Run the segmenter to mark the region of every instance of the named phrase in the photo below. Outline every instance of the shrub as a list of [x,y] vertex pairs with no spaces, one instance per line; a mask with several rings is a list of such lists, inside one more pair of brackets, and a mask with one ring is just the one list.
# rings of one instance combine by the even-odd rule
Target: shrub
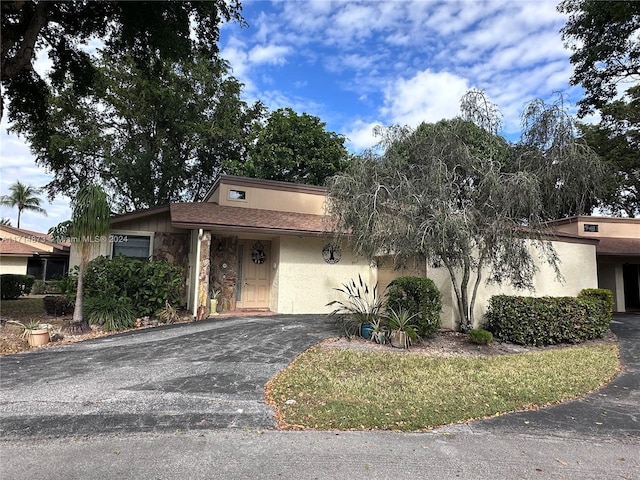
[[440,317],[442,306],[441,299],[441,295],[435,284],[431,279],[420,277],[409,277],[400,277],[392,281],[388,288],[386,296],[386,309],[397,311],[401,309],[407,310],[411,314],[416,316],[414,321],[416,325],[417,334],[421,337],[426,337],[434,335],[440,327],[441,322]]
[[180,266],[173,265],[164,260],[142,260],[129,258],[121,256],[111,259],[101,256],[89,262],[85,274],[84,281],[85,293],[88,298],[99,296],[105,296],[114,298],[125,297],[130,299],[135,315],[140,316],[150,316],[164,307],[167,301],[173,305],[179,305],[183,303],[182,296],[182,288],[183,272]]
[[124,297],[120,297],[116,298],[104,295],[100,295],[91,298],[87,298],[83,305],[83,312],[90,324],[96,324],[102,326],[104,331],[117,331],[135,327],[136,325],[135,316],[130,298]]
[[61,285],[62,280],[50,280],[46,281],[42,280],[35,280],[32,289],[31,293],[36,295],[45,294],[58,294],[63,293]]
[[611,316],[609,303],[605,302],[606,294],[591,295],[587,292],[579,297],[544,297],[540,298],[509,296],[500,295],[492,297],[485,317],[486,329],[493,333],[496,339],[524,345],[533,345],[538,346],[562,343],[579,343],[586,340],[602,337],[608,329]]
[[43,299],[44,308],[47,314],[57,316],[64,316],[69,315],[73,313],[75,303],[73,299],[69,297],[64,295],[58,296],[45,296]]
[[493,335],[489,331],[482,329],[473,329],[468,332],[470,342],[475,344],[482,345],[487,345],[493,341]]
[[0,298],[4,300],[11,299],[16,299],[23,295],[29,295],[35,280],[33,276],[29,275],[11,274],[2,274],[0,277]]

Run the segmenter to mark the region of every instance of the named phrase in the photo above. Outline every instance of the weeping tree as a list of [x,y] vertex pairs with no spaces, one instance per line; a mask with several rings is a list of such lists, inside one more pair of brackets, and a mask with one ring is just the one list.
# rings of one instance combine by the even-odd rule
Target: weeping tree
[[423,257],[433,264],[444,266],[449,273],[456,298],[460,330],[467,331],[474,325],[474,308],[478,289],[483,281],[499,283],[508,282],[518,288],[533,289],[533,278],[537,270],[536,256],[548,262],[560,277],[559,260],[545,229],[545,221],[559,217],[587,212],[596,196],[603,171],[597,155],[575,139],[573,122],[559,101],[551,105],[537,100],[528,105],[523,114],[523,135],[520,143],[512,144],[496,133],[498,128],[497,109],[475,90],[463,98],[463,113],[461,117],[432,124],[423,123],[415,129],[397,126],[380,129],[382,153],[370,151],[354,159],[346,172],[332,177],[328,183],[329,194],[328,211],[336,219],[336,231],[348,231],[355,253],[371,258],[380,255],[393,255],[398,266],[410,258]]
[[66,333],[75,334],[90,332],[90,326],[83,316],[83,277],[94,244],[108,233],[110,218],[110,209],[106,193],[101,187],[93,184],[87,184],[80,189],[76,197],[72,202],[72,217],[70,230],[76,243],[79,247],[80,252],[78,277],[75,304],[72,322],[66,329]]

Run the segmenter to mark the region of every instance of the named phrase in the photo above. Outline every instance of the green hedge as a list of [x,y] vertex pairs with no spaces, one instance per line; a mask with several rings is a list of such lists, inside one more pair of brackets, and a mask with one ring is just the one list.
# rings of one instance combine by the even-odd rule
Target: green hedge
[[599,289],[582,290],[578,297],[543,297],[539,298],[499,295],[491,298],[485,318],[485,328],[492,333],[497,340],[519,344],[539,346],[563,343],[579,343],[589,339],[600,338],[608,331],[612,315],[613,296],[609,290]]
[[442,307],[441,298],[441,294],[433,281],[430,278],[406,276],[397,278],[392,281],[387,289],[386,298],[386,306],[387,310],[393,310],[397,312],[402,309],[417,315],[415,322],[417,327],[417,334],[422,337],[426,337],[434,335],[440,327],[441,323],[440,315]]
[[42,280],[35,280],[32,290],[32,294],[38,295],[41,294],[59,294],[63,293],[62,289],[61,280],[50,280],[46,281]]
[[58,295],[54,296],[44,296],[43,301],[44,308],[47,314],[57,316],[63,316],[72,315],[74,310],[75,304],[74,299],[68,296],[64,295]]
[[102,256],[89,262],[84,277],[84,292],[87,297],[95,297],[130,298],[135,315],[140,317],[154,314],[163,307],[167,301],[174,306],[181,306],[183,302],[182,294],[183,276],[183,269],[179,266],[171,264],[164,260],[141,260],[120,256],[112,259]]
[[4,300],[12,299],[16,299],[23,295],[29,295],[35,280],[33,276],[29,275],[13,274],[0,274],[0,298]]

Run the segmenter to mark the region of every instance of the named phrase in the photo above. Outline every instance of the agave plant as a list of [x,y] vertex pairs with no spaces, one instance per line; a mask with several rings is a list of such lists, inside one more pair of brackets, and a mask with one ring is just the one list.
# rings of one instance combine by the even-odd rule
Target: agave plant
[[345,283],[339,288],[334,289],[347,297],[342,300],[334,300],[326,305],[334,307],[334,309],[328,316],[334,317],[343,334],[348,338],[355,334],[360,330],[360,326],[365,323],[371,323],[379,318],[382,307],[382,301],[377,294],[377,285],[370,288],[360,275],[358,275],[358,280],[351,279],[349,282]]
[[393,346],[399,346],[403,348],[409,348],[412,342],[417,339],[417,328],[415,321],[417,314],[411,314],[408,310],[401,308],[397,310],[393,309],[389,309],[386,316],[390,332],[390,339]]

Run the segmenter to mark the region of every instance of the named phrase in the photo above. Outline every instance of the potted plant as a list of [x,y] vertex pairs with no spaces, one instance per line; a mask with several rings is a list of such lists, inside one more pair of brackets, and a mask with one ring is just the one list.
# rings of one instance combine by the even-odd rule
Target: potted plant
[[21,338],[26,338],[30,347],[35,347],[47,344],[50,340],[49,328],[38,321],[33,319],[25,323],[13,320],[6,322],[20,326],[23,330]]
[[218,315],[217,308],[218,303],[218,299],[221,293],[221,289],[217,289],[213,288],[215,289],[211,289],[210,296],[210,314],[211,316]]
[[387,319],[389,327],[389,340],[392,346],[398,348],[403,348],[408,349],[412,342],[417,339],[416,324],[415,326],[414,319],[416,318],[416,314],[412,314],[407,310],[401,308],[397,310],[391,309],[390,308],[387,314]]
[[345,336],[349,339],[353,335],[359,335],[369,340],[373,332],[372,327],[372,323],[379,319],[382,303],[377,294],[377,284],[372,289],[365,283],[359,274],[357,283],[353,278],[347,283],[343,284],[341,288],[333,288],[347,297],[343,300],[334,300],[326,305],[335,307],[329,316],[335,318],[337,324]]
[[370,339],[379,344],[385,344],[387,339],[388,333],[386,323],[384,317],[378,317],[370,321],[371,326],[371,330]]

